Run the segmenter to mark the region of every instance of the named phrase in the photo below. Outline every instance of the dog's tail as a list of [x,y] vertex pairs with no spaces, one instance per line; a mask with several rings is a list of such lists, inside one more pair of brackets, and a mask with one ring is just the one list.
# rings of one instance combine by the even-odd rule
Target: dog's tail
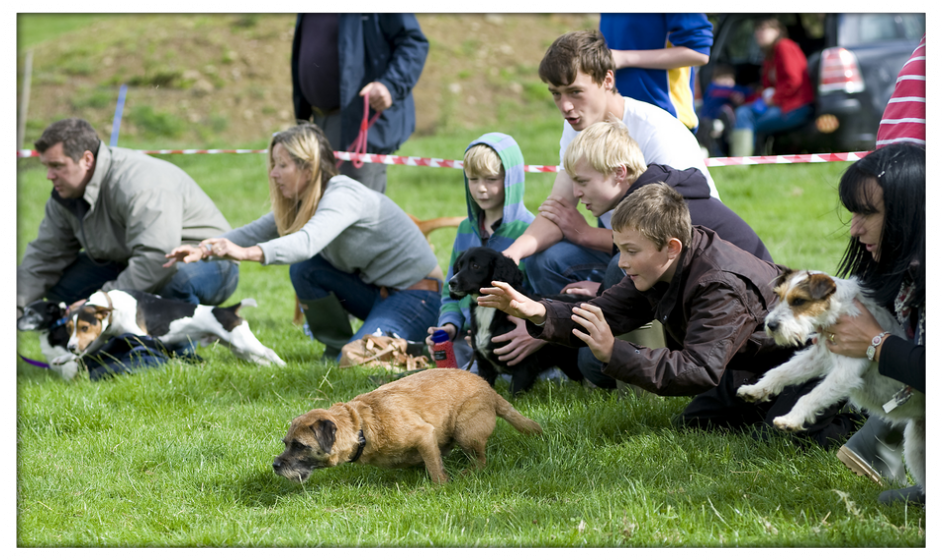
[[522,433],[530,435],[535,434],[542,434],[542,428],[538,423],[522,415],[506,400],[500,395],[495,393],[496,399],[496,414],[512,425],[517,430]]
[[258,307],[257,301],[253,298],[245,298],[238,303],[230,307],[234,313],[239,317],[238,312],[244,307]]

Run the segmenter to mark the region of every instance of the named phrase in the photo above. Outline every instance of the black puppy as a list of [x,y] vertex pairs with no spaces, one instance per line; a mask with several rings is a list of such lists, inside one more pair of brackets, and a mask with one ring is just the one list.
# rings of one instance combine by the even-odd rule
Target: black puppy
[[40,336],[40,348],[50,367],[66,380],[71,380],[78,371],[78,363],[72,353],[68,351],[67,345],[71,332],[71,327],[67,313],[67,304],[60,302],[39,300],[30,304],[22,310],[24,314],[17,320],[17,329],[21,331],[37,331]]
[[[550,297],[527,293],[523,288],[523,274],[512,259],[491,248],[483,247],[473,247],[463,252],[454,263],[452,277],[449,282],[449,289],[452,296],[459,299],[470,293],[471,341],[480,375],[493,386],[498,374],[504,373],[511,375],[511,394],[521,393],[530,389],[541,372],[554,366],[559,367],[567,376],[579,382],[583,377],[578,368],[576,349],[553,344],[547,344],[515,366],[509,366],[506,362],[500,361],[494,351],[499,346],[492,342],[492,337],[502,335],[514,330],[515,326],[508,318],[507,314],[494,308],[477,306],[477,298],[482,287],[491,287],[494,280],[505,282],[521,293],[535,300],[546,299]],[[556,294],[551,299],[563,301],[588,301],[590,297],[564,294]]]

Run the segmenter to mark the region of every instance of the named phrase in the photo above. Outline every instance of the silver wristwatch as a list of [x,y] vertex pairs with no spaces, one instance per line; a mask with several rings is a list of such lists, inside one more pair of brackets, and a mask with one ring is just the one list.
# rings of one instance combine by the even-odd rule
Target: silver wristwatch
[[874,337],[871,342],[871,345],[867,348],[866,353],[868,360],[873,361],[875,357],[877,348],[883,341],[885,337],[892,333],[885,331]]

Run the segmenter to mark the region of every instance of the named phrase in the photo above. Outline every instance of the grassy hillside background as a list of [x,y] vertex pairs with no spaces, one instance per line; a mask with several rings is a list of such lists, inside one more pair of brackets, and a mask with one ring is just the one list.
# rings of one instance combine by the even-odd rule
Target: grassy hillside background
[[[26,49],[34,49],[32,88],[26,138],[28,145],[48,123],[68,115],[86,118],[106,140],[111,134],[112,120],[120,84],[129,85],[120,145],[156,147],[211,146],[221,148],[264,146],[272,132],[293,124],[290,73],[290,60],[295,14],[205,15],[19,15],[18,19],[18,81],[21,81]],[[547,47],[557,36],[570,30],[597,27],[598,15],[446,15],[422,14],[417,17],[430,43],[429,56],[415,92],[418,136],[469,127],[484,126],[541,115],[554,106],[535,70]]]
[[[779,433],[759,442],[750,434],[677,430],[670,424],[689,398],[624,399],[572,383],[541,382],[513,404],[544,427],[544,437],[525,438],[501,421],[487,447],[488,467],[477,473],[460,451],[444,461],[452,482],[436,487],[421,468],[392,471],[354,464],[318,472],[302,487],[276,477],[270,468],[290,419],[311,408],[324,407],[376,388],[376,371],[364,368],[342,370],[318,360],[323,348],[290,322],[294,299],[286,268],[242,263],[239,287],[230,301],[254,296],[260,306],[243,311],[257,337],[287,361],[286,368],[259,368],[242,363],[221,347],[200,348],[205,364],[176,364],[95,384],[84,377],[70,383],[21,361],[16,364],[16,537],[20,547],[148,546],[626,547],[711,546],[926,546],[926,510],[877,504],[878,487],[846,470],[829,451],[804,447]],[[291,124],[289,62],[293,15],[91,16],[19,16],[20,68],[25,48],[35,49],[27,144],[53,119],[76,115],[89,119],[107,140],[119,84],[131,83],[120,145],[147,149],[264,147],[271,132]],[[564,31],[598,25],[595,16],[422,16],[420,21],[433,47],[416,93],[420,128],[399,153],[459,159],[469,141],[493,128],[515,135],[528,163],[556,164],[560,116],[534,70],[548,43]],[[833,271],[847,238],[834,189],[846,163],[713,168],[713,175],[725,201],[758,231],[778,263]],[[264,155],[166,156],[194,177],[236,227],[268,211]],[[459,170],[390,166],[388,195],[407,211],[422,218],[466,213]],[[35,158],[17,163],[17,261],[35,233],[51,188]],[[527,173],[526,205],[533,211],[549,192],[552,175]],[[440,263],[447,265],[455,230],[440,230],[431,237]],[[37,336],[20,332],[16,349],[25,356],[40,358]]]

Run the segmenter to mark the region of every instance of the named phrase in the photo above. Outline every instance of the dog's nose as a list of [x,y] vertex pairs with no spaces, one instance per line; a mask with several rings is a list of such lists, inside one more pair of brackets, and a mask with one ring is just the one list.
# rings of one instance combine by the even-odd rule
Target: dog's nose
[[281,469],[282,465],[282,462],[280,458],[276,458],[273,463],[273,469],[277,471]]
[[779,322],[775,320],[771,320],[773,321],[767,321],[766,323],[766,327],[771,331],[776,331],[779,325]]

